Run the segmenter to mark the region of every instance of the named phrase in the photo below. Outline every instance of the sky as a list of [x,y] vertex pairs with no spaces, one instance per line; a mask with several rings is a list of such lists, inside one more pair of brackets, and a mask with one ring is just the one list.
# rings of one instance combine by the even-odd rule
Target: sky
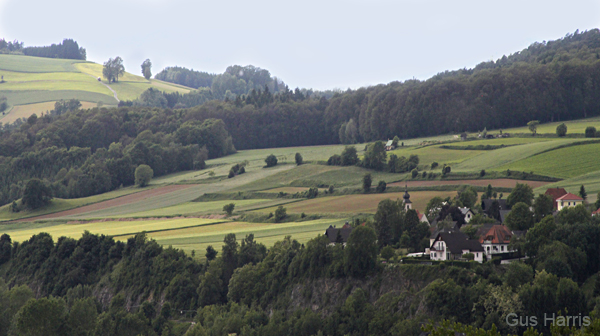
[[88,61],[100,63],[117,56],[123,57],[126,71],[141,75],[141,63],[148,58],[152,60],[154,74],[168,66],[180,66],[213,73],[221,73],[230,65],[252,65],[268,70],[292,87],[311,88],[321,90],[354,88],[416,78],[424,80],[440,72],[473,67],[481,62],[499,58],[521,50],[533,43],[558,39],[578,29],[582,31],[600,27],[600,0],[545,1],[427,0],[307,0],[303,1],[227,0],[216,1],[194,0],[0,0],[0,38],[23,41],[26,46],[50,45],[71,37],[87,50]]

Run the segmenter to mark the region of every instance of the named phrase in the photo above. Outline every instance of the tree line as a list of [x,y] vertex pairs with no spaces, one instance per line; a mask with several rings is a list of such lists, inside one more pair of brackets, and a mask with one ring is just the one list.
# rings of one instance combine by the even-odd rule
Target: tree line
[[135,169],[142,164],[150,166],[155,177],[183,170],[202,169],[206,159],[224,156],[235,151],[232,139],[223,121],[215,119],[183,120],[182,115],[168,110],[142,108],[136,109],[110,109],[98,108],[87,110],[76,110],[66,113],[71,108],[77,108],[76,102],[56,102],[57,111],[38,118],[35,114],[17,129],[0,132],[0,203],[5,204],[21,198],[27,181],[33,178],[44,180],[52,190],[54,197],[69,198],[89,196],[133,184]]
[[78,43],[72,39],[64,39],[62,43],[56,44],[51,44],[50,46],[30,47],[26,47],[22,49],[24,55],[30,56],[52,58],[72,59],[79,60],[86,60],[87,56],[86,49],[82,47],[79,47]]

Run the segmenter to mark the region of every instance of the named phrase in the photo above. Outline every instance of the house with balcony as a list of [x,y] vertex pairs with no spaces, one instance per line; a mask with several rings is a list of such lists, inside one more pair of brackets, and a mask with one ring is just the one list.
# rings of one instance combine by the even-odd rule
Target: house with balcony
[[471,252],[474,256],[474,260],[481,263],[483,262],[484,249],[478,240],[470,239],[463,232],[450,230],[448,231],[443,231],[438,233],[429,250],[431,260],[464,260],[463,255]]

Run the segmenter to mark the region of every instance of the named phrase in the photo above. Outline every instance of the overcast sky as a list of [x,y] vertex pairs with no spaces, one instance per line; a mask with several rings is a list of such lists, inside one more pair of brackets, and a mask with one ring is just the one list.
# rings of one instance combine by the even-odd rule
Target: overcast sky
[[355,0],[255,1],[151,0],[0,0],[0,36],[10,40],[18,39],[28,46],[48,45],[71,37],[87,50],[88,60],[103,64],[109,57],[122,56],[128,72],[140,74],[142,61],[149,57],[153,64],[153,73],[174,65],[221,74],[229,64],[254,65],[268,70],[291,86],[320,89],[351,88],[414,78],[426,79],[442,71],[474,66],[480,62],[498,58],[523,49],[535,41],[554,40],[578,29],[582,31],[600,27],[600,0],[545,1],[425,0]]

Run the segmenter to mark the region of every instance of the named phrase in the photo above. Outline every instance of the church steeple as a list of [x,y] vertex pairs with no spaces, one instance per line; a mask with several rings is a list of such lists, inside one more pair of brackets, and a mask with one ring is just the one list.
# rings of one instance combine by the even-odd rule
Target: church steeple
[[407,188],[407,184],[405,184],[405,193],[403,196],[405,208],[405,210],[412,209],[412,203],[410,200],[410,195],[408,192]]

